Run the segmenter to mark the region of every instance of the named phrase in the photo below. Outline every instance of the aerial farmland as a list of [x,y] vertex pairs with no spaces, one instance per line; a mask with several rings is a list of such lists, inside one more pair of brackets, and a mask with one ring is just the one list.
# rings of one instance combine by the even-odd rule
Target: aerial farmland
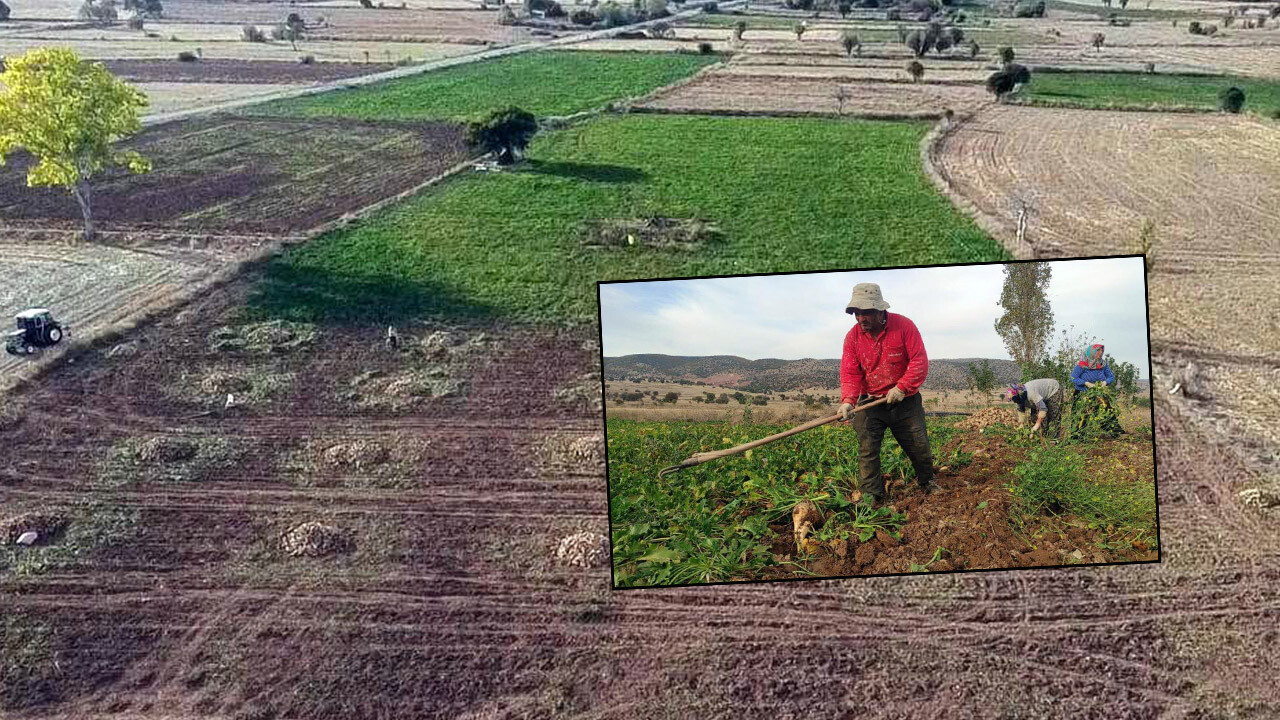
[[[85,242],[76,203],[64,189],[26,187],[30,157],[12,153],[0,171],[0,247],[8,261],[0,314],[45,306],[70,327],[70,343],[0,362],[0,434],[11,453],[0,476],[0,604],[4,604],[0,714],[22,718],[741,717],[744,706],[779,716],[1257,718],[1280,714],[1273,626],[1280,584],[1273,376],[1280,329],[1262,309],[1274,306],[1280,195],[1280,25],[1272,4],[1185,0],[939,5],[751,2],[679,7],[657,27],[631,8],[565,4],[559,20],[466,0],[255,2],[168,0],[159,18],[83,20],[79,1],[5,0],[0,56],[52,45],[72,48],[150,96],[141,131],[119,144],[149,159],[151,172],[108,171],[96,178],[98,237]],[[1157,564],[937,574],[923,543],[871,564],[882,577],[657,590],[611,590],[609,513],[596,281],[1118,254],[1147,254],[1154,408],[1146,424],[1158,457],[1110,456],[1157,477],[1158,538],[1127,541],[1102,527],[1042,540],[1047,553],[1073,542],[1092,558],[1159,559]],[[518,163],[502,167],[469,139],[468,122],[513,104],[540,120]],[[947,479],[964,499],[978,501],[983,461]],[[302,36],[272,38],[291,12],[302,16]],[[783,430],[784,421],[757,428],[729,421],[724,435]],[[987,80],[1002,71],[1021,81],[996,95]]]

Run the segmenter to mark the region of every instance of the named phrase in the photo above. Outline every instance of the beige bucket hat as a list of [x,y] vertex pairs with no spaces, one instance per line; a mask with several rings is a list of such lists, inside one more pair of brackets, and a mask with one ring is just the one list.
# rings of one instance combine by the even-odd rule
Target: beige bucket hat
[[864,309],[887,310],[890,306],[883,298],[879,285],[874,283],[860,283],[854,286],[851,298],[846,308],[846,314],[852,314],[855,308]]

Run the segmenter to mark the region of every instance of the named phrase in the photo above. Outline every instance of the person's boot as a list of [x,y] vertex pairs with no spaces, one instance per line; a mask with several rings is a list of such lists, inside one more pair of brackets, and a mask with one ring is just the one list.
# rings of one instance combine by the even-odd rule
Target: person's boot
[[919,485],[920,490],[925,494],[933,494],[942,490],[932,479],[927,484]]
[[858,501],[858,505],[872,509],[879,508],[883,503],[883,499],[872,494],[864,492],[860,500]]

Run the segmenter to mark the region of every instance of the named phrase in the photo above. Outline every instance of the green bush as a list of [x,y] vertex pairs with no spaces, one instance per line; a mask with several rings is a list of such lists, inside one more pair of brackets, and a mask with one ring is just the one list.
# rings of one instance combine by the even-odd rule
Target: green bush
[[704,55],[708,55],[713,53],[713,47],[711,43],[706,41],[698,43],[698,53]]
[[1154,531],[1155,505],[1154,487],[1148,483],[1130,482],[1096,482],[1088,479],[1084,457],[1059,446],[1044,446],[1030,450],[1027,461],[1017,466],[1013,472],[1016,479],[1008,488],[1017,500],[1017,510],[1025,516],[1073,514],[1089,522],[1090,526],[1135,529],[1150,533]]
[[1244,92],[1239,88],[1233,86],[1222,90],[1219,94],[1220,109],[1229,113],[1238,114],[1242,109],[1246,100]]

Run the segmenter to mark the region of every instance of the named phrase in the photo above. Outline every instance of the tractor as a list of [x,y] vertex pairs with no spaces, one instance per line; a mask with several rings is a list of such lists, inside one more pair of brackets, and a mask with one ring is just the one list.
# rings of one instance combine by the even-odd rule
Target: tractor
[[40,308],[32,308],[15,315],[17,329],[9,332],[6,337],[6,351],[12,355],[32,355],[39,349],[52,346],[61,342],[66,332],[66,328],[54,319],[48,309]]

